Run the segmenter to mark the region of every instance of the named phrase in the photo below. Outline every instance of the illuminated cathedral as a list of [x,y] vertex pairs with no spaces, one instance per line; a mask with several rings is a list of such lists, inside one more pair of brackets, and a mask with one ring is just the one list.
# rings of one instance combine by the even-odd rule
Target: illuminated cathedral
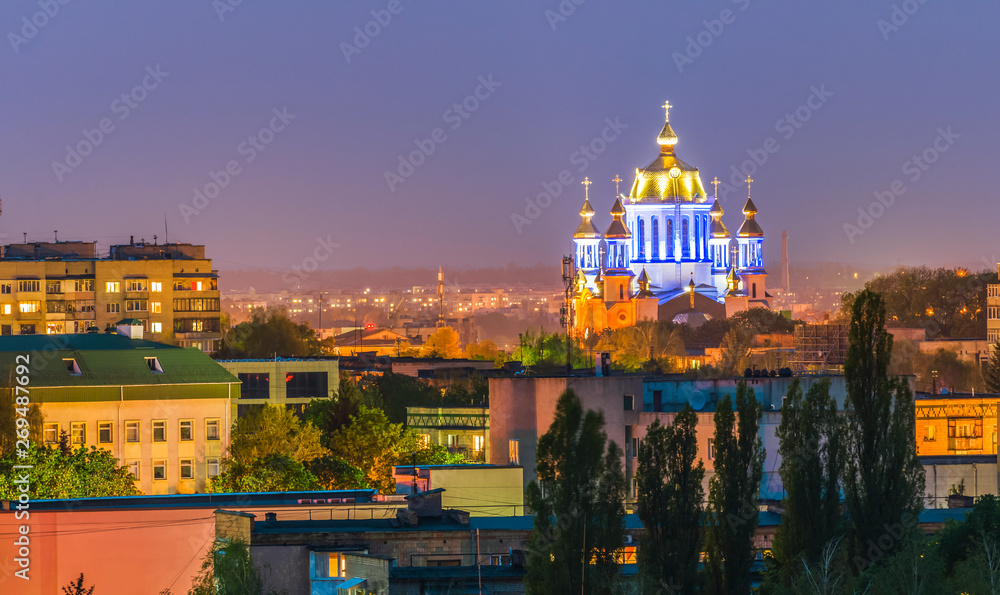
[[713,180],[715,196],[708,197],[697,169],[680,159],[674,152],[678,139],[669,122],[670,103],[666,103],[666,123],[658,135],[659,155],[646,168],[636,169],[634,181],[627,196],[619,192],[620,176],[615,176],[616,194],[610,212],[612,222],[603,235],[593,223],[595,212],[589,200],[590,179],[584,179],[585,200],[580,212],[581,222],[574,235],[576,277],[573,292],[574,329],[582,333],[629,326],[642,319],[667,320],[697,324],[711,318],[721,318],[752,307],[769,307],[763,263],[764,232],[756,220],[757,209],[750,197],[751,177],[746,178],[748,193],[743,210],[744,220],[734,237],[723,221],[724,212],[718,200],[718,179]]

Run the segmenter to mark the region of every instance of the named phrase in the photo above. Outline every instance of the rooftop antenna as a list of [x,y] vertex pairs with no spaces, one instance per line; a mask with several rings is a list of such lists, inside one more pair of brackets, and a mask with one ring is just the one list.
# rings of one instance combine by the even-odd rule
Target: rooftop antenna
[[55,243],[58,243],[58,230],[54,230]]
[[27,244],[27,233],[25,232],[23,232],[23,243]]
[[158,237],[155,233],[154,235],[154,245],[157,245],[157,237]]
[[165,235],[164,234],[165,240],[165,245],[169,243],[168,237],[168,233],[167,220],[166,215],[164,215],[164,219]]

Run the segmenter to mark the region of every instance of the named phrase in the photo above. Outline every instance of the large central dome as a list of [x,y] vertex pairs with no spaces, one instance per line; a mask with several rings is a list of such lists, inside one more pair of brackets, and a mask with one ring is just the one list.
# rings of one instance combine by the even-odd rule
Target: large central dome
[[657,139],[660,149],[660,154],[655,160],[644,168],[636,170],[636,178],[633,184],[629,198],[631,204],[670,202],[707,202],[707,196],[701,181],[698,169],[688,164],[676,156],[674,149],[678,139],[669,122],[669,103],[664,106],[667,110],[667,119]]

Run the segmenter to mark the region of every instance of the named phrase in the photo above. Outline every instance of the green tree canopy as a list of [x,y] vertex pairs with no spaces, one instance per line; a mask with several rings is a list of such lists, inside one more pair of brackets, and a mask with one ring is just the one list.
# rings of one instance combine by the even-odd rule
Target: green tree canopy
[[265,581],[260,567],[252,561],[248,545],[239,539],[226,542],[217,541],[204,560],[200,573],[195,579],[188,595],[283,595],[271,589],[265,590]]
[[599,594],[614,592],[618,581],[619,567],[618,555],[624,543],[624,515],[625,481],[621,466],[622,450],[605,436],[603,414],[592,410],[584,411],[578,397],[570,390],[560,395],[552,425],[539,439],[537,449],[537,480],[533,480],[526,489],[525,502],[535,512],[534,525],[527,556],[526,592],[530,594],[572,593]]
[[381,410],[361,406],[357,414],[351,418],[350,424],[335,431],[330,437],[329,442],[333,456],[342,460],[363,473],[365,484],[385,494],[395,494],[396,485],[392,475],[393,466],[400,463],[404,456],[418,450],[415,435],[400,423],[392,423]]
[[15,465],[31,465],[29,498],[34,499],[51,499],[142,495],[135,485],[135,479],[126,468],[119,465],[119,461],[108,450],[80,447],[72,451],[68,445],[68,436],[63,432],[61,448],[32,446],[24,459],[12,454],[0,460],[0,499],[17,500],[19,494],[17,480],[23,471],[15,469]]
[[290,358],[320,355],[322,350],[314,332],[308,323],[296,323],[290,319],[285,308],[256,308],[251,311],[249,320],[232,327],[224,334],[221,347],[214,357],[222,359],[247,358],[256,358],[269,359],[276,356]]
[[[877,561],[862,554],[886,532],[888,527],[912,526],[912,520],[923,508],[924,470],[916,456],[914,403],[908,382],[887,375],[893,338],[885,329],[885,308],[881,295],[869,290],[861,290],[853,303],[845,370],[847,390],[845,502],[855,538],[853,559],[861,569]],[[904,540],[894,539],[891,548],[881,548],[884,557],[899,550]]]
[[671,426],[661,426],[658,419],[649,427],[639,447],[636,479],[638,514],[645,531],[638,553],[639,570],[643,592],[654,593],[664,589],[675,589],[685,593],[695,593],[699,587],[698,566],[702,543],[702,513],[704,465],[697,457],[697,414],[688,404],[675,418]]
[[763,410],[752,389],[741,381],[736,390],[736,410],[734,414],[732,401],[727,394],[718,402],[715,417],[715,473],[710,481],[707,513],[706,548],[707,586],[711,594],[750,594],[750,567],[755,550],[754,538],[758,520],[758,503],[765,451],[758,433]]

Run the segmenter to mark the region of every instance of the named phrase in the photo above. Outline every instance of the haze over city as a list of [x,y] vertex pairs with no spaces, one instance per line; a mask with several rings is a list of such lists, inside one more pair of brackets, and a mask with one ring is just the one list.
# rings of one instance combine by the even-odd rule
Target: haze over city
[[[655,139],[668,98],[680,157],[699,169],[706,184],[718,176],[728,225],[738,225],[748,172],[761,224],[771,239],[789,231],[791,264],[835,261],[869,266],[966,264],[982,269],[997,261],[989,240],[1000,206],[992,197],[993,149],[1000,132],[994,59],[1000,50],[993,28],[1000,10],[994,2],[911,2],[905,12],[893,3],[851,1],[822,4],[741,0],[700,3],[533,3],[401,2],[396,13],[375,22],[382,3],[191,3],[150,6],[106,2],[66,3],[42,26],[24,25],[38,7],[34,2],[6,2],[0,9],[7,47],[2,54],[0,181],[5,241],[71,240],[96,240],[102,245],[143,238],[173,241],[204,243],[220,269],[289,270],[321,246],[335,244],[320,269],[555,264],[569,249],[587,175],[598,227],[608,225],[616,173],[624,179],[622,192],[656,152]],[[536,214],[527,206],[547,185],[560,194]],[[87,139],[97,147],[76,159],[69,153]],[[223,187],[203,203],[194,190],[213,194],[212,181]],[[777,243],[772,239],[766,260],[777,261]],[[552,185],[565,170],[570,183]]]

